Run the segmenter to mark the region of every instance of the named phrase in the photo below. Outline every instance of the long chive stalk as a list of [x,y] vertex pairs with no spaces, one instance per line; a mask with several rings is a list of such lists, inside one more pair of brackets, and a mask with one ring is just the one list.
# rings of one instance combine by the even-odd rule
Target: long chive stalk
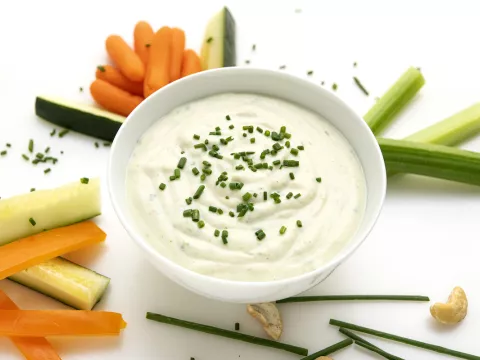
[[425,349],[444,354],[463,359],[472,360],[480,360],[480,356],[473,355],[442,347],[435,345],[414,340],[408,338],[402,337],[372,329],[341,321],[333,319],[330,319],[330,325],[332,325],[372,335],[382,338]]
[[420,71],[416,68],[410,67],[396,82],[375,104],[367,113],[364,118],[374,134],[378,135],[382,130],[386,128],[403,107],[409,102],[422,87],[426,81]]
[[326,356],[340,350],[353,344],[353,340],[349,339],[345,339],[345,340],[339,342],[333,345],[314,353],[301,359],[302,360],[315,360],[319,357],[322,356]]
[[147,319],[171,325],[177,326],[215,335],[254,344],[283,350],[304,356],[308,354],[308,349],[295,346],[279,342],[240,333],[236,331],[232,331],[210,326],[174,318],[165,316],[164,315],[147,312],[146,317]]
[[480,185],[480,153],[463,150],[441,145],[425,144],[409,141],[377,138],[383,154],[387,170],[400,173],[410,173],[476,185]]
[[360,343],[367,345],[369,347],[364,347],[366,348],[371,347],[377,349],[381,351],[383,356],[388,359],[395,360],[402,359],[391,354],[384,351],[378,347],[357,335],[348,330],[343,328],[339,328],[339,332],[350,338],[350,339],[354,340],[357,345]]
[[286,303],[305,302],[328,301],[356,301],[360,300],[387,301],[430,301],[429,297],[425,296],[413,295],[325,295],[323,296],[308,296],[292,297],[276,301],[276,303]]
[[395,356],[394,356],[376,347],[360,341],[355,341],[355,344],[362,347],[379,355],[387,359],[392,360],[403,360],[405,359]]

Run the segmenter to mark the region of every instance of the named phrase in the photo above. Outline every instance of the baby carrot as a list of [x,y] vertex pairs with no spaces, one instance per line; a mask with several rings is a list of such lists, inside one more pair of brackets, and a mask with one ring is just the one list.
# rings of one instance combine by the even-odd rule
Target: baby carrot
[[107,82],[102,80],[96,80],[91,83],[90,90],[91,94],[94,100],[105,109],[123,116],[128,116],[143,100],[143,98],[138,96],[133,95],[119,88],[114,86]]
[[116,35],[110,35],[106,41],[106,49],[108,54],[119,69],[129,80],[138,82],[143,80],[145,75],[145,67],[140,58],[120,36]]
[[115,86],[132,94],[144,97],[143,96],[143,82],[132,82],[127,78],[118,70],[114,67],[109,65],[102,65],[97,67],[96,74],[96,79],[103,80]]
[[154,33],[153,29],[148,22],[143,21],[139,21],[136,25],[134,29],[134,49],[136,53],[140,58],[145,66],[147,66],[149,49]]
[[183,30],[178,28],[173,28],[172,31],[171,60],[170,69],[170,82],[177,80],[181,77],[181,71],[183,54],[185,47],[185,34]]
[[159,89],[166,85],[170,82],[170,69],[171,53],[172,29],[168,27],[163,27],[157,31],[152,39],[151,45],[149,48],[149,57],[144,84],[144,97],[146,98]]
[[199,57],[194,50],[188,49],[186,49],[183,53],[182,65],[182,69],[181,76],[182,78],[189,75],[199,72],[202,70],[200,58]]

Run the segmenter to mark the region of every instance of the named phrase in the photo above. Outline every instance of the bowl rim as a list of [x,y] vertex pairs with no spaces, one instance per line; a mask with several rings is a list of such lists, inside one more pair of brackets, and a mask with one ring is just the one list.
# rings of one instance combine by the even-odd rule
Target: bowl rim
[[[269,69],[250,67],[227,67],[207,70],[182,78],[163,87],[143,101],[126,119],[120,128],[112,143],[107,166],[107,184],[110,200],[114,210],[120,222],[128,234],[141,249],[157,261],[165,263],[176,271],[196,280],[213,284],[241,287],[247,287],[260,288],[286,286],[294,283],[301,282],[329,271],[332,271],[354,253],[367,238],[373,229],[382,211],[386,195],[386,171],[382,153],[374,135],[362,117],[355,111],[341,98],[332,92],[306,79],[287,73]],[[181,86],[185,83],[191,82],[203,77],[214,76],[232,72],[247,73],[251,76],[260,73],[285,79],[295,85],[295,82],[301,82],[316,86],[324,96],[333,99],[343,107],[348,109],[352,114],[366,130],[371,142],[375,142],[374,149],[378,159],[382,160],[381,168],[385,169],[380,176],[378,189],[379,197],[376,206],[376,210],[359,240],[346,251],[340,251],[337,255],[321,266],[311,271],[290,277],[276,280],[260,281],[229,280],[199,273],[184,267],[160,253],[148,241],[144,239],[127,218],[126,212],[120,207],[113,189],[113,182],[116,181],[112,175],[113,169],[113,161],[120,146],[118,140],[126,129],[125,124],[134,121],[137,112],[149,102],[156,101],[164,92],[169,91],[173,87]]]

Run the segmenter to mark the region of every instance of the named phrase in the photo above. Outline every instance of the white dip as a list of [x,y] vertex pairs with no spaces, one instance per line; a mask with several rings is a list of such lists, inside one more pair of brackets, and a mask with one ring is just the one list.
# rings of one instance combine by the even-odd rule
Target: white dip
[[[160,253],[184,267],[199,273],[226,279],[245,281],[264,281],[282,279],[312,271],[333,258],[352,239],[364,214],[366,195],[366,185],[362,167],[352,147],[335,127],[318,115],[283,100],[250,94],[223,94],[210,97],[179,107],[161,118],[143,136],[134,150],[127,169],[127,196],[131,212],[138,229]],[[254,164],[267,162],[270,167],[274,160],[299,160],[299,167],[281,167],[273,164],[273,169],[250,170],[246,162],[230,154],[244,151],[255,151],[250,156]],[[281,125],[292,138],[275,141],[265,135],[265,131],[280,133]],[[170,180],[181,157],[188,159],[179,179]],[[267,154],[263,160],[259,158],[263,150],[270,149],[277,142],[284,147],[274,156]],[[237,204],[253,203],[254,211],[247,211],[243,217],[238,217]],[[183,211],[196,208],[200,213],[200,222],[194,222],[191,217],[183,217]],[[186,199],[193,196],[202,183],[206,187],[200,197],[187,206]],[[203,161],[211,162],[211,174],[201,181]],[[223,160],[210,156],[209,152],[216,143]],[[218,178],[224,171],[228,173],[225,187],[216,184]],[[230,182],[244,182],[242,190],[230,190]],[[195,144],[203,143],[208,138],[208,151],[193,148]],[[247,192],[258,195],[245,202],[241,197]],[[221,209],[223,215],[209,211],[209,205]],[[255,233],[262,229],[266,237],[259,241]],[[209,135],[217,127],[221,127],[221,136]],[[281,202],[276,204],[271,193],[279,193]],[[242,126],[254,126],[253,133],[243,130]],[[219,143],[230,136],[234,139],[226,145]],[[227,229],[228,235],[224,244],[221,231]],[[296,157],[290,150],[302,145]],[[301,197],[287,199],[289,191]],[[191,171],[195,167],[201,172],[196,177]],[[283,225],[288,229],[283,235],[279,233]],[[162,182],[167,186],[163,191],[158,188]],[[243,165],[246,170],[236,170],[237,165]],[[217,238],[214,233],[217,228],[221,232]],[[200,135],[200,140],[194,139],[193,134]],[[301,221],[303,227],[297,227],[297,220]],[[264,190],[269,196],[264,201]],[[292,144],[287,148],[287,139]],[[204,221],[204,228],[198,228]]]

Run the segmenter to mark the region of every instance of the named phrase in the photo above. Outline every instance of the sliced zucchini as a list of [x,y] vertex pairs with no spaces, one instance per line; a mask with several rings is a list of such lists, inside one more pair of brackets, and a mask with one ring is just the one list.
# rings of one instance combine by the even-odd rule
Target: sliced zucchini
[[201,51],[201,57],[203,70],[223,67],[236,66],[236,60],[235,20],[227,7],[225,7],[212,17],[207,25]]
[[63,99],[41,96],[36,96],[35,109],[36,115],[46,120],[59,126],[108,141],[113,141],[114,137],[125,120],[125,117],[88,105],[74,103]]
[[9,279],[61,302],[76,309],[83,310],[91,310],[101,299],[109,285],[110,279],[91,270],[69,261],[63,258],[59,257],[29,268],[9,277]]
[[47,230],[76,223],[100,215],[101,209],[100,179],[90,179],[87,184],[79,181],[54,189],[36,191],[6,199],[0,200],[0,246],[19,239]]

